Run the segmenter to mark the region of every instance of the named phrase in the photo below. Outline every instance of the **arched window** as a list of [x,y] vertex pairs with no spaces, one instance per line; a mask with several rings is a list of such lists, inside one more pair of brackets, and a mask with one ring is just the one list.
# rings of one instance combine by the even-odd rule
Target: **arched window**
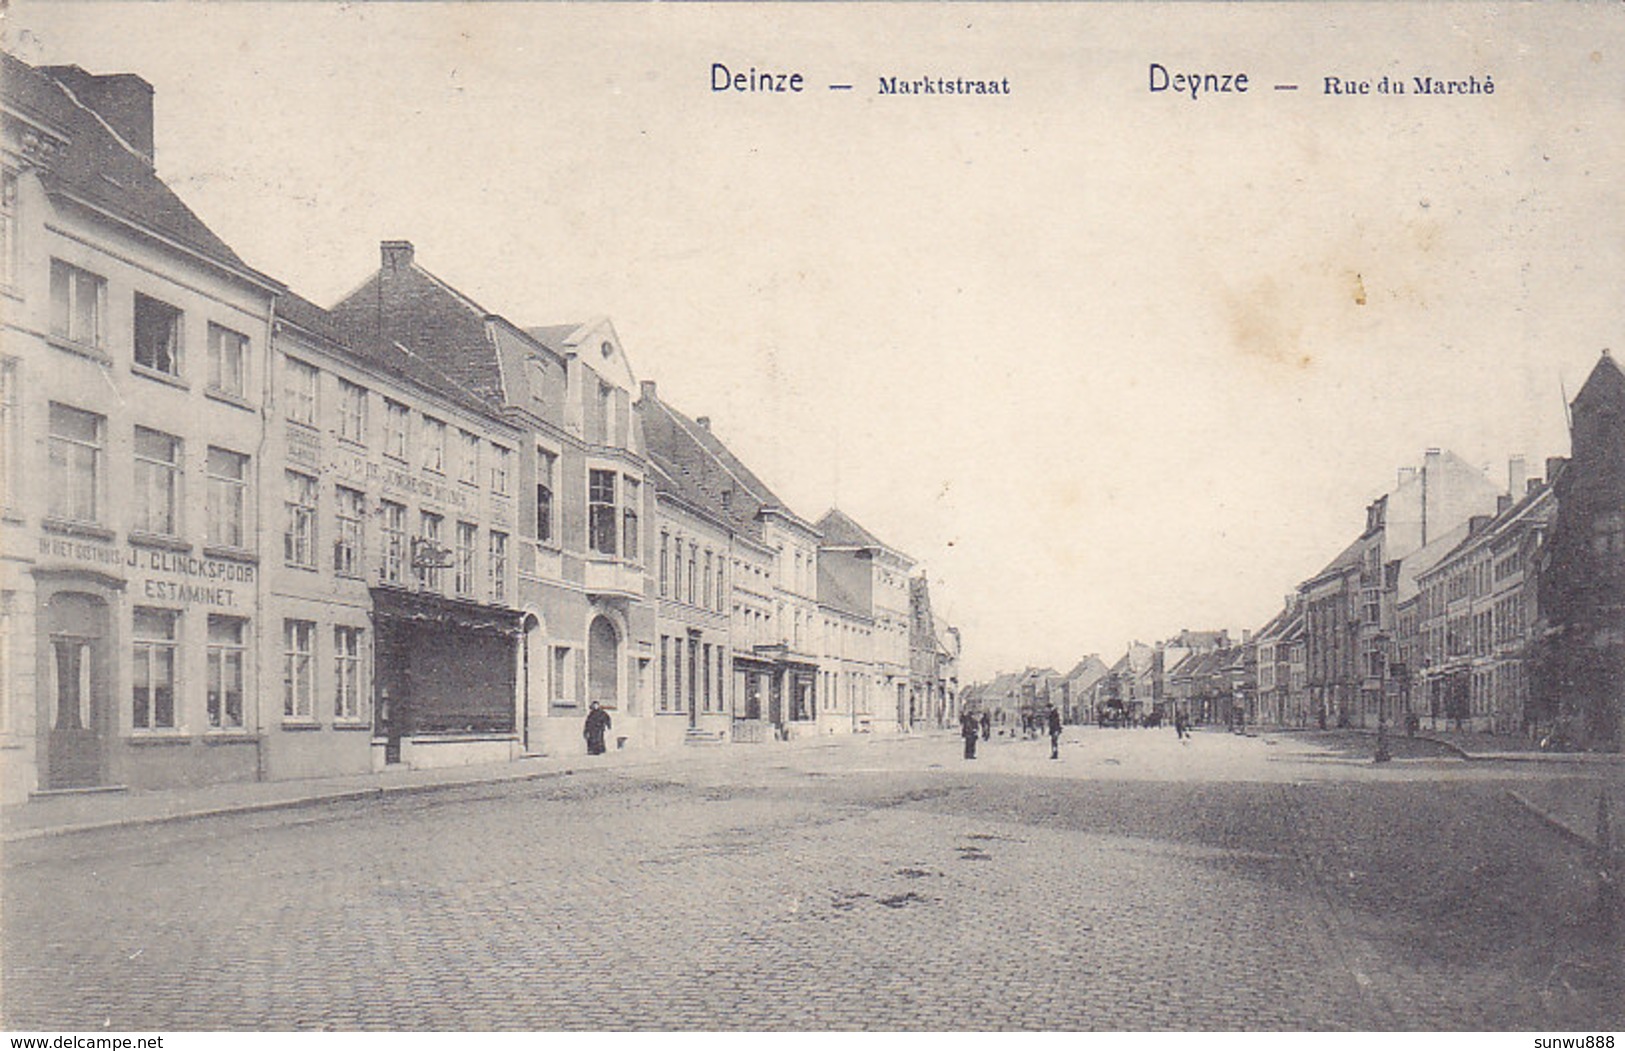
[[619,632],[606,617],[600,616],[594,619],[589,629],[588,642],[588,700],[597,702],[606,707],[613,707],[617,705],[618,690]]

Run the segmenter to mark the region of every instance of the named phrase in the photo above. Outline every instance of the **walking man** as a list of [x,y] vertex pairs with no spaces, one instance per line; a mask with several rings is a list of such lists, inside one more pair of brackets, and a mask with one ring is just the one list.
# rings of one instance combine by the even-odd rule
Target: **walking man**
[[981,715],[980,722],[982,741],[986,742],[990,741],[992,724],[990,712],[984,710]]
[[612,724],[611,716],[604,710],[599,702],[592,702],[583,728],[589,755],[601,755],[605,753],[605,734]]
[[964,743],[964,758],[968,760],[976,759],[976,743],[980,728],[975,714],[967,711],[961,714],[961,732]]
[[1047,726],[1051,744],[1051,760],[1059,759],[1058,745],[1062,729],[1062,720],[1059,712],[1052,703],[1047,710]]

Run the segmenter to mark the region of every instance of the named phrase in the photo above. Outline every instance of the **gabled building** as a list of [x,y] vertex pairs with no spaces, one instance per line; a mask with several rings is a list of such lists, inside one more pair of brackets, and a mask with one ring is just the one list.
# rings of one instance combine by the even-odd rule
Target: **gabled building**
[[1062,677],[1060,687],[1062,701],[1058,706],[1062,709],[1064,721],[1074,724],[1084,724],[1096,721],[1097,715],[1094,696],[1096,684],[1108,674],[1109,670],[1098,654],[1088,654]]
[[1533,697],[1538,718],[1568,744],[1618,752],[1625,744],[1625,373],[1606,350],[1571,404],[1571,458],[1553,482],[1557,507],[1537,568],[1541,634],[1536,656]]
[[933,610],[928,580],[922,574],[909,580],[910,610],[909,644],[910,650],[910,726],[945,728],[958,725],[958,683],[959,633]]
[[117,786],[147,788],[256,778],[267,715],[257,703],[279,678],[255,656],[265,559],[255,505],[270,370],[267,355],[278,282],[252,268],[210,230],[155,173],[152,88],[134,74],[95,75],[73,66],[37,68],[0,53],[0,294],[4,299],[0,376],[0,638],[0,799],[11,803],[34,792]]
[[909,577],[915,564],[911,557],[885,544],[839,509],[831,509],[816,523],[821,539],[816,553],[820,600],[835,595],[872,621],[876,708],[873,730],[885,732],[909,729],[913,724],[910,708],[910,604]]
[[1254,639],[1257,649],[1255,704],[1250,716],[1254,724],[1279,727],[1304,725],[1307,705],[1295,689],[1302,677],[1302,668],[1293,666],[1295,649],[1301,659],[1303,624],[1301,603],[1298,594],[1288,595],[1281,611],[1261,628]]
[[487,445],[489,487],[515,500],[517,605],[523,612],[519,737],[530,752],[581,751],[581,724],[591,702],[611,712],[613,745],[638,747],[654,738],[655,585],[648,571],[653,546],[646,526],[654,512],[641,426],[631,407],[635,382],[617,334],[608,320],[528,329],[484,308],[416,263],[414,247],[407,241],[385,241],[379,269],[330,310],[336,325],[358,343],[400,347],[479,399],[494,406],[525,437],[517,449]]

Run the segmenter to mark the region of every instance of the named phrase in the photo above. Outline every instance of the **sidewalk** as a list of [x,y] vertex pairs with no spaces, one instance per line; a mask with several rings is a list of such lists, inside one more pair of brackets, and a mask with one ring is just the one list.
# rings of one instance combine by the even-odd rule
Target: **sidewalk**
[[[1429,729],[1424,725],[1412,738],[1443,746],[1466,760],[1532,761],[1576,764],[1625,765],[1625,754],[1618,753],[1541,751],[1535,743],[1517,735],[1497,735],[1488,733]],[[1375,737],[1378,732],[1373,728],[1354,727],[1322,730],[1313,728],[1257,726],[1248,728],[1248,733],[1285,733],[1306,735],[1344,733],[1360,734]],[[1396,740],[1407,736],[1402,729],[1389,729],[1390,737]]]
[[397,794],[615,770],[650,768],[672,763],[717,762],[730,755],[760,754],[765,750],[826,745],[836,738],[809,738],[804,741],[710,747],[677,746],[669,749],[614,752],[595,757],[584,754],[525,757],[511,762],[427,769],[394,769],[353,775],[263,782],[239,782],[157,790],[99,790],[38,796],[23,803],[0,807],[0,844],[115,827],[136,826],[225,814],[246,813]]

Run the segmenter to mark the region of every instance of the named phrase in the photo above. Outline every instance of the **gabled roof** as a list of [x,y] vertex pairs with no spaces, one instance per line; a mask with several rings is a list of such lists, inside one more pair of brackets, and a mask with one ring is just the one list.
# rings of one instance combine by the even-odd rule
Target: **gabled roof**
[[1625,375],[1609,351],[1605,350],[1571,403],[1573,408],[1579,409],[1593,402],[1612,402],[1616,404],[1625,404]]
[[1107,674],[1109,670],[1097,654],[1090,654],[1081,659],[1063,678],[1067,682],[1074,683],[1081,689],[1085,689]]
[[280,323],[291,325],[328,343],[338,352],[367,367],[406,381],[468,409],[490,415],[495,407],[460,385],[430,361],[404,346],[385,342],[366,333],[350,331],[331,313],[295,293],[287,292],[277,299],[277,318]]
[[142,231],[168,241],[269,290],[280,290],[281,284],[251,268],[192,211],[156,174],[151,163],[123,142],[94,110],[80,103],[64,85],[12,55],[0,51],[0,84],[6,108],[63,135],[66,144],[39,173],[47,192],[73,199],[110,215]]
[[1364,550],[1368,545],[1368,538],[1363,536],[1353,542],[1317,573],[1300,584],[1300,589],[1327,577],[1347,572],[1360,566]]
[[816,524],[824,539],[823,547],[848,547],[879,550],[893,550],[838,508],[831,508]]

